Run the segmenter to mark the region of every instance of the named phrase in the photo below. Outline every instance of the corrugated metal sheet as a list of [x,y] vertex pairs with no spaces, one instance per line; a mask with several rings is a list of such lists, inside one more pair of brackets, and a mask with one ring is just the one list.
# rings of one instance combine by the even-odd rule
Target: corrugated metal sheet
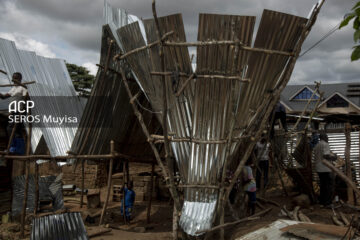
[[288,226],[294,225],[300,223],[296,221],[286,220],[280,219],[270,224],[255,231],[249,233],[243,236],[237,238],[234,240],[260,240],[267,239],[288,240],[297,240],[304,239],[299,237],[285,233],[284,232],[279,229],[281,229]]
[[69,213],[50,215],[38,218],[34,218],[32,222],[32,228],[30,238],[32,240],[47,240],[51,239],[56,240],[85,240],[89,239],[80,213],[78,212],[69,212]]
[[[276,85],[289,59],[289,56],[277,55],[271,55],[259,52],[251,54],[249,61],[249,67],[247,77],[251,79],[250,83],[244,86],[241,92],[241,105],[238,114],[238,128],[243,129],[248,126],[257,109],[263,102],[265,98]],[[307,19],[269,10],[264,10],[259,27],[254,45],[254,47],[282,51],[292,52],[300,36],[303,27],[307,20]]]
[[[48,201],[52,201],[52,206],[54,211],[61,209],[64,207],[62,192],[62,185],[61,180],[55,176],[50,176],[46,177],[39,177],[39,202],[44,200]],[[18,176],[13,179],[13,192],[12,211],[12,215],[16,216],[17,215],[21,214],[23,201],[24,197],[25,181],[25,175],[21,176]],[[29,183],[27,203],[27,212],[33,212],[35,205],[35,178],[32,174],[29,177]]]
[[[104,77],[104,71],[100,68],[98,72],[94,86],[91,95],[85,108],[83,117],[80,124],[83,127],[78,130],[72,146],[72,151],[81,154],[98,154],[109,153],[110,149],[110,140],[115,140],[116,148],[118,152],[140,158],[153,159],[153,154],[149,145],[137,121],[130,104],[126,90],[123,85],[121,78],[116,72],[108,71]],[[150,106],[145,96],[143,95],[137,99],[137,103],[141,106],[140,110],[143,114],[145,123],[152,133],[158,133],[161,128],[155,116],[143,109],[150,109]],[[107,53],[110,39],[115,40],[111,29],[108,24],[103,27],[103,33],[101,51],[100,64],[104,66],[106,62]],[[111,53],[109,67],[120,72],[120,64],[112,60],[114,56],[120,52],[120,47],[114,42]],[[134,82],[130,82],[131,89],[134,94],[140,90],[139,86]]]
[[[9,83],[14,72],[21,72],[23,76],[23,82],[30,81],[36,81],[35,84],[28,85],[28,91],[30,96],[34,101],[36,106],[33,110],[33,114],[35,115],[40,113],[53,116],[69,116],[76,117],[80,121],[84,106],[76,96],[76,93],[70,77],[63,60],[47,58],[39,56],[32,52],[16,49],[15,43],[4,39],[0,39],[0,48],[1,52],[0,56],[6,71],[8,72],[7,78]],[[66,155],[69,150],[76,131],[78,127],[50,127],[49,123],[43,123],[43,128],[34,127],[32,137],[32,148],[35,153],[42,136],[43,136],[51,155],[54,156]]]
[[[174,76],[167,77],[168,117],[169,131],[176,133],[175,137],[195,138],[205,140],[214,140],[227,139],[229,132],[229,128],[233,110],[237,116],[237,128],[242,129],[249,124],[254,112],[261,104],[267,91],[273,89],[289,58],[285,56],[272,55],[239,51],[235,62],[235,46],[202,46],[197,48],[197,74],[218,74],[230,76],[239,75],[249,66],[247,77],[251,79],[251,84],[245,85],[237,81],[218,79],[194,79],[181,97],[177,98],[174,94],[178,86],[181,86],[185,79],[180,77],[176,77],[176,72],[184,72],[190,75],[192,71],[188,53],[186,47],[168,47],[164,49],[165,55],[166,71],[174,72]],[[182,179],[185,184],[217,184],[224,163],[226,144],[201,144],[184,142],[171,144],[179,167]],[[284,51],[291,51],[297,42],[306,19],[281,13],[266,10],[263,15],[254,47]],[[249,17],[206,14],[200,14],[198,41],[219,40],[239,40],[250,47],[255,17]],[[181,226],[188,234],[195,235],[196,231],[208,228],[212,223],[217,197],[217,190],[211,189],[185,189],[185,202],[180,221]],[[158,112],[162,111],[162,85],[160,77],[150,75],[150,71],[161,71],[157,47],[153,47],[148,51],[137,52],[127,58],[132,70],[138,78],[141,87],[148,96],[154,111]],[[119,39],[126,52],[145,45],[138,23],[134,23],[118,29]],[[180,14],[159,18],[160,27],[163,34],[173,29],[174,33],[168,41],[186,41]],[[153,20],[144,20],[144,24],[148,42],[153,42],[157,40],[156,31]],[[243,132],[237,131],[234,136],[240,136]]]

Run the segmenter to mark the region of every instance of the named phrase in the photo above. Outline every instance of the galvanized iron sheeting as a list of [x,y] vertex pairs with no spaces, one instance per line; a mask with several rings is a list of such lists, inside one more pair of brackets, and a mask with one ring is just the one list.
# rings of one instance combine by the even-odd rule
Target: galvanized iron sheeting
[[[233,115],[237,111],[242,83],[237,80],[227,80],[219,78],[201,78],[196,80],[195,85],[195,89],[192,122],[193,127],[192,132],[192,137],[205,140],[218,140],[228,138],[231,122],[234,120]],[[226,40],[238,40],[249,46],[251,43],[253,28],[255,23],[255,17],[233,16],[227,15],[205,14],[200,14],[199,19],[198,41],[204,41],[213,40],[217,41]],[[203,144],[191,143],[191,151],[189,160],[188,177],[185,181],[189,184],[212,185],[218,185],[224,163],[226,156],[226,144]],[[242,70],[246,68],[247,59],[249,54],[243,51],[236,51],[234,46],[206,46],[197,48],[197,74],[203,74],[232,76],[236,75],[241,76]],[[195,235],[196,231],[208,229],[212,224],[218,195],[218,191],[213,189],[197,190],[199,189],[187,189],[185,193],[185,203],[183,209],[183,213],[180,219],[180,224],[190,235]]]
[[[276,85],[286,66],[290,58],[289,56],[271,54],[267,54],[259,52],[252,52],[248,63],[249,67],[247,77],[251,79],[251,82],[243,87],[241,91],[241,103],[239,107],[238,118],[238,128],[243,129],[251,123],[252,118],[259,107],[264,101],[271,91],[275,89]],[[259,27],[254,45],[254,47],[281,51],[292,52],[298,41],[302,30],[306,23],[307,19],[291,15],[269,10],[264,10]]]
[[46,240],[50,239],[57,240],[85,240],[89,239],[80,213],[78,212],[69,212],[69,213],[50,215],[38,218],[34,218],[32,222],[32,228],[30,238],[32,240]]
[[[2,64],[3,70],[7,72],[7,75],[3,75],[4,79],[3,80],[5,85],[11,83],[12,75],[15,72],[21,72],[23,76],[23,82],[31,81],[34,79],[29,78],[27,73],[20,59],[19,52],[16,47],[14,42],[4,39],[0,38],[0,61]],[[36,147],[37,147],[41,137],[42,133],[40,129],[34,127],[32,134],[31,142],[32,148],[35,152]],[[11,89],[9,87],[0,89],[1,92],[6,92]],[[8,103],[8,101],[0,100],[1,102]],[[8,105],[5,110],[8,111]],[[5,106],[1,108],[4,109]]]
[[[81,154],[98,154],[109,153],[110,149],[110,140],[114,140],[116,144],[115,147],[118,152],[140,158],[154,158],[151,149],[137,121],[130,104],[126,90],[123,85],[120,75],[112,71],[108,71],[105,77],[103,69],[99,69],[91,95],[85,108],[83,117],[80,124],[83,127],[78,130],[72,146],[72,151]],[[100,64],[104,66],[106,62],[106,56],[108,51],[109,39],[115,40],[110,27],[106,24],[103,28],[103,33]],[[159,133],[160,127],[155,116],[141,108],[138,109],[143,113],[145,123],[152,133]],[[113,61],[113,57],[121,51],[118,45],[114,43],[111,51],[109,67],[120,72],[120,64],[125,64]],[[142,95],[136,100],[145,108],[151,108],[144,95]],[[134,95],[141,90],[135,82],[130,82],[130,88]]]
[[[36,81],[35,84],[28,85],[28,90],[30,98],[35,96],[46,97],[54,97],[52,98],[35,98],[35,106],[33,114],[35,115],[39,112],[54,116],[69,116],[76,117],[80,121],[83,109],[83,105],[80,100],[76,98],[76,93],[67,69],[63,60],[47,58],[39,56],[32,52],[16,49],[15,44],[11,41],[0,39],[0,46],[2,54],[0,56],[6,68],[9,83],[13,72],[21,72],[23,76],[23,82],[30,81]],[[34,128],[32,136],[32,148],[35,153],[42,135],[43,135],[51,155],[54,156],[66,155],[66,153],[69,149],[77,128],[64,128],[66,127],[56,128],[50,127],[45,122],[43,128]],[[68,101],[64,98],[55,98],[58,96],[67,96]]]
[[[39,177],[39,201],[45,200],[48,201],[52,201],[53,210],[55,211],[63,208],[64,206],[63,198],[62,193],[62,185],[61,180],[55,176],[50,176],[46,177]],[[21,176],[18,176],[13,179],[13,190],[12,211],[12,215],[16,216],[17,215],[21,214],[22,209],[22,205],[24,197],[25,181],[25,175]],[[35,178],[32,174],[29,177],[29,183],[27,203],[27,207],[26,211],[31,213],[34,209],[35,205]]]
[[[179,77],[178,72],[187,73],[189,77],[192,73],[192,68],[189,53],[187,47],[171,46],[164,47],[165,71],[173,72],[173,76],[167,76],[166,79],[168,113],[167,117],[168,131],[177,134],[173,137],[191,137],[192,121],[192,105],[194,94],[194,83],[191,81],[180,96],[176,98],[175,94],[185,82],[188,77]],[[181,13],[158,18],[162,35],[171,31],[175,32],[167,40],[169,41],[182,42],[186,41],[184,26]],[[188,177],[189,162],[188,158],[190,154],[190,142],[172,142],[171,145],[180,173],[181,177],[184,183]],[[158,40],[154,19],[144,20],[145,29],[148,42],[153,42]],[[162,72],[159,55],[159,46],[157,45],[150,49],[150,56],[152,67],[149,71],[155,71]],[[156,93],[157,102],[161,102],[161,111],[162,109],[162,95],[163,84],[160,76],[153,76],[148,80],[152,83]],[[150,100],[152,104],[155,103]]]
[[[237,114],[235,136],[241,136],[243,127],[250,123],[251,118],[264,99],[264,95],[274,88],[290,57],[257,53],[251,53],[240,50],[235,63],[235,46],[200,46],[197,52],[197,74],[241,75],[245,73],[245,69],[249,66],[249,70],[245,76],[251,79],[251,84],[242,84],[238,81],[219,79],[194,79],[181,97],[177,99],[174,95],[178,86],[182,86],[184,79],[176,75],[178,71],[191,74],[191,67],[186,47],[165,47],[166,71],[174,72],[173,76],[167,78],[168,101],[169,107],[168,117],[169,131],[174,132],[176,137],[184,137],[199,138],[203,140],[220,140],[228,137],[229,129],[232,113]],[[182,180],[187,184],[217,184],[225,158],[225,144],[198,144],[181,143],[172,143],[173,150],[181,173]],[[290,51],[295,47],[306,19],[281,13],[265,10],[260,25],[255,47],[273,50]],[[216,40],[239,40],[250,47],[255,17],[249,17],[200,14],[198,41]],[[196,231],[207,228],[212,222],[213,213],[217,198],[217,191],[210,189],[185,189],[185,203],[180,223],[187,233],[194,235]],[[162,84],[159,76],[151,76],[150,71],[161,71],[157,45],[149,50],[136,53],[128,57],[129,64],[137,77],[142,88],[148,96],[154,110],[158,112],[162,110]],[[118,30],[119,39],[126,52],[145,45],[139,26],[135,23],[126,26]],[[172,30],[176,32],[168,40],[179,41],[185,41],[181,15],[173,15],[159,18],[160,26],[163,34]],[[153,42],[157,40],[156,31],[153,20],[145,20],[144,24],[148,42]],[[235,143],[232,147],[232,154],[235,150]]]

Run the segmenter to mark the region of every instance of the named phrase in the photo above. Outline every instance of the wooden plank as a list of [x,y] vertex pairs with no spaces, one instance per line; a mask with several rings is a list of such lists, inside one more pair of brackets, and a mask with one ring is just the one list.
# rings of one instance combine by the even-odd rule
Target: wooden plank
[[[350,123],[346,123],[345,126],[345,136],[346,140],[345,151],[345,160],[346,172],[346,176],[350,179],[354,179],[352,178],[351,161],[350,157],[351,143],[351,135],[350,137],[351,131],[351,127]],[[354,194],[353,190],[349,185],[347,188],[347,193],[348,203],[354,205],[355,203],[354,198]]]

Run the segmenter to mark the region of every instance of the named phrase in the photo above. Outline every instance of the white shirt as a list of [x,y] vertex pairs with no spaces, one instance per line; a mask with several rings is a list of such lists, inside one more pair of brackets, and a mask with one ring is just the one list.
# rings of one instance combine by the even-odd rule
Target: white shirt
[[17,96],[21,96],[25,97],[27,95],[27,91],[24,87],[20,86],[15,86],[11,88],[8,93],[11,97]]
[[319,172],[331,172],[331,170],[322,163],[322,161],[323,159],[327,161],[323,156],[326,155],[330,155],[330,148],[328,143],[323,140],[319,140],[321,141],[315,146],[314,151],[315,163],[316,171]]
[[269,143],[265,143],[257,142],[256,146],[257,156],[256,156],[258,161],[268,161],[269,159]]

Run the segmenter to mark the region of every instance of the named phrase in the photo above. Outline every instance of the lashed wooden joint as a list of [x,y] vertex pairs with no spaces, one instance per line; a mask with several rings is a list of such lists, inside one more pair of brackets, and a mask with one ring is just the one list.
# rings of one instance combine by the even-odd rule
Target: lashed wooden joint
[[141,90],[139,91],[131,98],[129,102],[131,103],[129,104],[133,104],[136,100],[141,94]]
[[181,87],[175,95],[175,96],[179,97],[184,90],[185,88],[192,79],[196,78],[196,74],[194,73],[192,74],[191,74],[189,78],[183,83]]

